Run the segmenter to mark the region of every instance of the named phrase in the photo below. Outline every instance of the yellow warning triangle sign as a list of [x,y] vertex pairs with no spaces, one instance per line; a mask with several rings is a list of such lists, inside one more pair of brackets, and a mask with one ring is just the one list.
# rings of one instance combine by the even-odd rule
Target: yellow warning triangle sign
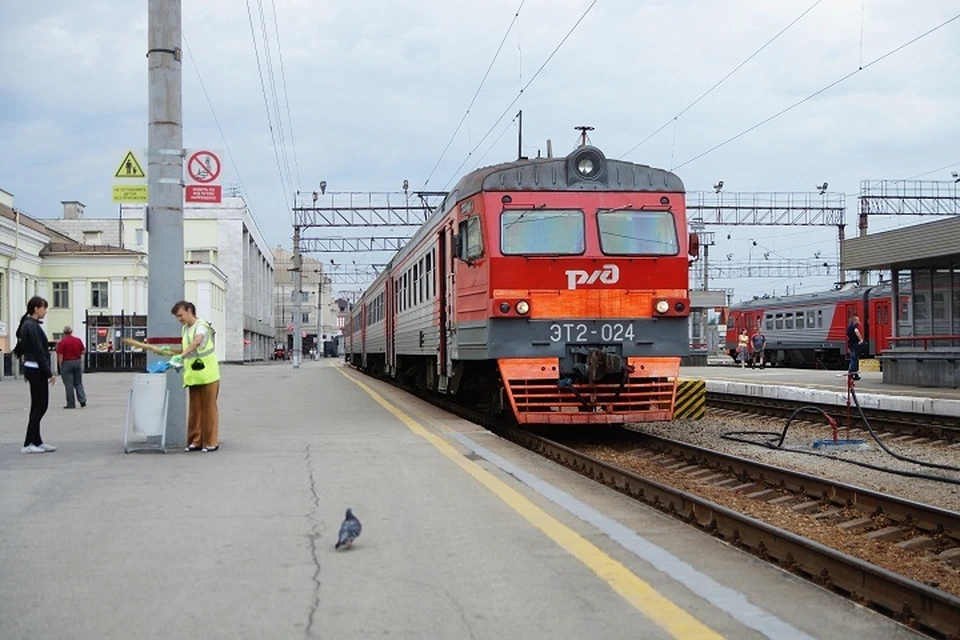
[[140,164],[134,155],[132,151],[128,151],[126,155],[115,173],[115,178],[146,178],[145,174]]

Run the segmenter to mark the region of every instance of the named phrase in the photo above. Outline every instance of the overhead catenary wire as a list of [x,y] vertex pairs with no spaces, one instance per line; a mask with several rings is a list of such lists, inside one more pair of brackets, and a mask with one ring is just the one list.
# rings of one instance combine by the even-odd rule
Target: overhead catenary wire
[[270,90],[274,111],[274,119],[276,123],[280,147],[280,154],[285,171],[286,187],[289,193],[293,193],[295,189],[293,184],[286,144],[283,121],[280,109],[278,94],[275,79],[274,67],[272,59],[272,50],[265,16],[263,6],[263,0],[258,0],[258,5],[263,45]]
[[259,226],[257,222],[256,212],[252,197],[246,187],[242,177],[239,164],[233,154],[230,146],[220,122],[199,68],[188,43],[185,33],[181,32],[181,36],[183,40],[186,51],[197,76],[199,82],[226,151],[238,180],[245,203],[250,210],[253,220],[259,231]]
[[474,153],[486,140],[522,96],[525,91],[529,88],[586,17],[599,0],[593,0],[529,80],[523,86],[518,93],[503,111],[493,124],[476,145],[472,147],[464,160],[444,185],[443,190],[447,190],[451,182],[459,176],[462,169],[470,160]]
[[461,119],[423,185],[422,190],[425,190],[460,130],[463,126],[469,115],[491,71],[501,52],[506,41],[514,26],[517,22],[525,0],[521,1],[515,12],[512,20],[506,31],[471,100]]
[[299,163],[296,147],[291,114],[289,96],[285,74],[279,29],[276,11],[275,1],[271,0],[273,12],[274,29],[280,65],[281,76],[288,123],[288,131],[290,135],[290,139],[297,179],[297,186],[301,184]]
[[820,89],[733,136],[721,142],[680,164],[675,167],[675,170],[681,168],[719,149],[770,122],[831,89],[863,71],[896,54],[904,49],[941,29],[960,18],[959,13],[917,36],[832,82]]
[[293,214],[288,192],[286,187],[278,149],[272,121],[262,69],[250,5],[250,0],[246,0],[246,5],[250,30],[254,48],[262,93],[263,101],[267,117],[267,123],[270,134],[280,180],[281,189],[286,207],[290,212],[291,222]]
[[671,123],[675,124],[678,119],[711,93],[770,45],[778,39],[823,1],[817,0],[776,34],[708,89],[702,93],[693,101],[674,116],[627,151],[622,157],[626,158],[634,151],[668,127]]

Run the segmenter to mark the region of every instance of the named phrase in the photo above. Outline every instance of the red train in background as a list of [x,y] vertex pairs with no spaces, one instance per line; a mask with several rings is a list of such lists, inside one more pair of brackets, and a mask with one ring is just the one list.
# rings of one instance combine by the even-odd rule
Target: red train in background
[[[866,345],[860,357],[876,356],[889,348],[895,316],[892,307],[892,287],[888,284],[864,287],[849,285],[833,291],[781,297],[764,297],[736,304],[729,308],[725,341],[727,352],[735,359],[739,333],[745,328],[751,337],[760,326],[766,338],[765,358],[768,363],[782,366],[838,368],[845,365],[849,358],[846,340],[846,329],[853,315],[859,316]],[[901,318],[908,318],[911,311],[910,294],[901,287]],[[900,335],[908,335],[908,321],[903,323]]]
[[672,419],[680,359],[688,353],[688,256],[697,256],[697,236],[687,234],[684,185],[674,173],[638,164],[607,159],[598,148],[582,145],[564,158],[525,159],[479,169],[463,177],[442,204],[370,286],[353,309],[344,332],[346,360],[371,374],[393,378],[421,389],[457,397],[461,401],[530,424],[602,424]]

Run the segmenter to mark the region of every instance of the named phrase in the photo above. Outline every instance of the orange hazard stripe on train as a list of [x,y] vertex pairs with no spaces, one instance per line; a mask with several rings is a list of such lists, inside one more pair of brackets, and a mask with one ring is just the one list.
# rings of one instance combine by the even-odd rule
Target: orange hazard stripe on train
[[653,299],[684,298],[688,296],[687,290],[672,290],[641,291],[618,289],[595,289],[557,290],[494,290],[494,299],[505,298],[519,298],[528,299],[530,303],[530,318],[537,319],[578,318],[643,318],[653,316]]
[[634,369],[626,384],[615,382],[591,384],[579,383],[562,387],[558,384],[559,374],[559,360],[555,358],[498,359],[501,377],[512,409],[519,424],[617,424],[637,422],[670,420],[673,416],[680,358],[628,358],[628,362]]

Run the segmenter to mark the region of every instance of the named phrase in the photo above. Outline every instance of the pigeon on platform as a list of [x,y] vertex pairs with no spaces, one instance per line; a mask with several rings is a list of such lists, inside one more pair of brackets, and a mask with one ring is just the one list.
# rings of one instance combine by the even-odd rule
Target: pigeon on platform
[[362,528],[360,521],[355,517],[350,508],[346,509],[346,516],[340,528],[338,539],[334,549],[339,549],[342,547],[345,549],[350,549],[354,541],[360,535]]

